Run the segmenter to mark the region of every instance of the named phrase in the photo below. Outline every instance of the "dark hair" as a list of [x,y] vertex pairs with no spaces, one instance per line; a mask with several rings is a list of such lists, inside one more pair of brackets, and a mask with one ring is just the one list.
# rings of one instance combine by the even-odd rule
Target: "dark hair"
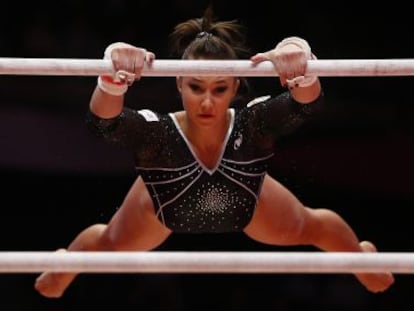
[[[227,21],[216,21],[213,16],[213,10],[210,4],[205,11],[203,17],[191,19],[176,25],[169,38],[171,54],[183,59],[240,59],[246,58],[251,54],[249,49],[245,45],[246,42],[244,32],[244,27],[235,20]],[[234,101],[239,102],[243,96],[246,100],[251,90],[245,78],[240,78],[239,96]]]
[[229,21],[214,21],[212,6],[208,6],[204,13],[203,17],[191,19],[175,26],[174,30],[170,35],[170,47],[173,55],[185,59],[230,59],[245,58],[249,53],[249,49],[245,47],[244,27],[235,20]]

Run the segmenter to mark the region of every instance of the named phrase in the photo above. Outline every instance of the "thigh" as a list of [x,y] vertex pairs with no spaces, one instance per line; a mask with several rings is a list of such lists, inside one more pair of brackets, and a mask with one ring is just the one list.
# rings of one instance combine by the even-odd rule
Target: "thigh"
[[263,186],[251,221],[244,231],[249,236],[254,239],[264,243],[273,244],[288,245],[295,244],[302,229],[304,222],[308,215],[308,209],[285,187],[267,174],[264,179]]
[[112,218],[108,225],[106,232],[106,238],[119,248],[126,249],[149,250],[155,248],[160,244],[170,235],[171,231],[162,224],[155,215],[155,211],[150,196],[142,179],[139,176],[130,189],[122,204]]

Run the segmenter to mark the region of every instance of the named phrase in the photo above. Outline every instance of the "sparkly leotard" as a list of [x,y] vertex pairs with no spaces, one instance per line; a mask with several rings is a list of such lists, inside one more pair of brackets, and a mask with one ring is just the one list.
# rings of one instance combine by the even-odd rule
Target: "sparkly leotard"
[[95,134],[123,148],[129,148],[134,154],[137,171],[145,183],[153,201],[157,216],[167,227],[176,232],[228,232],[241,231],[251,220],[270,159],[274,153],[275,142],[277,138],[294,130],[304,122],[320,103],[315,102],[305,106],[294,101],[287,92],[275,98],[270,98],[238,110],[231,109],[231,120],[217,164],[212,168],[207,168],[197,157],[191,144],[186,138],[173,114],[160,114],[150,110],[132,110],[126,107],[118,117],[111,119],[101,119],[88,112],[87,124]]

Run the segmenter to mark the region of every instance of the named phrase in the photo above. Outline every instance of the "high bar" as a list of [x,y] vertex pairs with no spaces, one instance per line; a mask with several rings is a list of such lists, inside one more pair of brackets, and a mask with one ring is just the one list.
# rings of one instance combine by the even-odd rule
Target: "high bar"
[[[157,77],[186,76],[236,76],[269,77],[278,75],[271,62],[267,61],[254,65],[248,60],[173,60],[162,59],[154,60],[151,66],[145,65],[141,76]],[[111,60],[95,59],[33,58],[0,58],[0,75],[33,75],[76,76],[88,76],[111,75],[114,71]],[[307,66],[307,74],[323,77],[344,77],[367,76],[414,76],[414,59],[319,59],[317,60],[309,60]]]
[[60,272],[95,273],[249,273],[375,273],[382,272],[403,273],[407,274],[414,273],[414,253],[392,252],[375,253],[343,252],[210,252],[159,251],[141,252],[130,251],[110,252],[82,252],[78,251],[58,252],[34,251],[25,252],[21,251],[8,252],[4,251],[0,253],[0,273],[40,273],[45,271]]

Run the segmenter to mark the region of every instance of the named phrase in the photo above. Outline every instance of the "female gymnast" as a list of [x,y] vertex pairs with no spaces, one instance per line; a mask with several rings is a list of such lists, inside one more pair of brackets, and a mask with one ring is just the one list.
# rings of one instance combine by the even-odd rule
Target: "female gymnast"
[[[144,64],[151,65],[156,55],[144,49],[125,43],[114,43],[107,48],[104,57],[112,60],[117,73],[113,76],[100,76],[90,101],[87,119],[88,126],[96,135],[112,144],[131,150],[135,158],[138,177],[119,208],[108,224],[94,224],[79,233],[67,248],[58,251],[148,251],[160,246],[173,232],[202,233],[242,232],[258,242],[280,246],[311,245],[323,251],[364,252],[376,252],[376,247],[369,241],[360,241],[348,224],[332,210],[307,208],[285,187],[266,173],[279,139],[295,130],[310,118],[323,105],[323,94],[318,76],[305,76],[307,60],[315,58],[307,41],[298,37],[288,37],[277,44],[274,49],[250,57],[252,64],[270,60],[275,66],[281,83],[288,90],[273,98],[262,97],[250,102],[241,109],[231,106],[243,81],[239,77],[221,76],[176,77],[177,89],[181,97],[183,110],[163,115],[150,109],[134,110],[124,106],[124,94],[133,82],[140,79]],[[214,21],[210,9],[203,17],[186,21],[177,25],[171,35],[176,51],[180,52],[183,59],[237,59],[245,49],[240,25],[235,21]],[[75,273],[45,272],[36,279],[35,289],[46,297],[60,298],[75,277]],[[392,273],[359,273],[355,276],[371,293],[383,292],[395,282]]]

